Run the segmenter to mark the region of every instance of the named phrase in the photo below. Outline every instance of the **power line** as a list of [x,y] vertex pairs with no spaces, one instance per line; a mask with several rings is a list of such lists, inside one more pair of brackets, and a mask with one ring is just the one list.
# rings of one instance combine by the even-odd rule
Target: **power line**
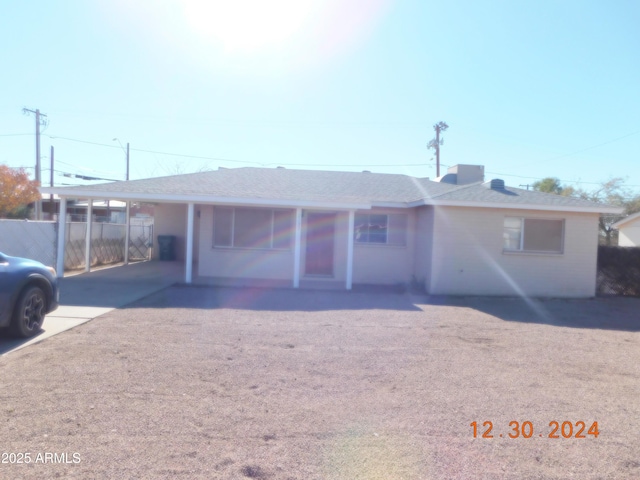
[[541,161],[546,162],[552,161],[571,156],[596,148],[613,143],[628,137],[640,134],[640,130],[638,130],[629,134],[606,141],[602,143],[585,148],[571,153],[565,154],[545,160]]
[[[129,150],[143,153],[147,153],[159,155],[171,156],[201,160],[207,160],[247,164],[252,164],[264,166],[278,165],[287,166],[329,166],[360,167],[374,167],[378,166],[382,167],[405,166],[424,166],[424,163],[406,164],[347,164],[333,165],[329,164],[287,163],[278,162],[264,163],[256,161],[246,161],[217,157],[203,156],[161,151],[135,148]],[[61,139],[81,143],[112,148],[119,148],[118,146],[83,140],[66,137],[55,136],[47,135],[53,139]]]
[[112,148],[118,148],[120,147],[116,145],[106,144],[95,142],[84,140],[76,139],[68,137],[57,136],[49,135],[45,135],[48,137],[52,139],[60,139],[74,142],[87,144],[105,147]]
[[57,163],[60,163],[77,169],[87,171],[85,172],[105,173],[110,175],[114,174],[118,173],[113,171],[108,171],[93,169],[80,166],[63,161],[57,159]]
[[[319,167],[421,167],[426,165],[423,163],[401,164],[394,163],[392,164],[329,164],[289,163],[275,162],[263,163],[256,161],[248,161],[217,157],[194,155],[171,152],[134,148],[130,149],[137,152],[192,159],[266,166],[271,166],[275,165],[295,167],[296,166]],[[45,135],[52,139],[60,139],[80,143],[110,148],[119,148],[119,145],[107,144],[61,136]],[[640,133],[640,130],[635,132],[568,154],[555,158],[560,158],[576,154],[626,138]],[[525,176],[499,172],[485,171],[489,174],[531,180],[541,180],[545,177]],[[600,185],[600,182],[590,182],[578,180],[560,180],[562,183],[571,184]],[[57,162],[77,168],[83,169],[84,168],[61,161]],[[627,187],[640,187],[640,185],[624,185]],[[449,167],[451,165],[440,164],[445,167]],[[111,174],[116,172],[111,172],[101,171]],[[92,171],[99,172],[97,169]]]

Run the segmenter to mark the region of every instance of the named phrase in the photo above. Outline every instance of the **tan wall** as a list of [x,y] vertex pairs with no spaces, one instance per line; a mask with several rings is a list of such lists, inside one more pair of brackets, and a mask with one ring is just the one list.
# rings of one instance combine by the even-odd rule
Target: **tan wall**
[[[414,255],[416,239],[415,231],[416,217],[414,209],[385,209],[378,208],[371,210],[363,211],[357,213],[369,213],[390,214],[399,213],[408,215],[407,230],[407,246],[354,244],[353,283],[390,285],[400,283],[408,284],[411,280],[414,273]],[[340,242],[346,247],[346,234]],[[344,263],[346,267],[346,253]],[[345,231],[347,226],[345,223]],[[346,214],[343,215],[348,218]]]
[[[434,231],[430,293],[436,294],[510,295],[546,296],[569,297],[587,297],[595,295],[598,228],[598,214],[559,213],[539,211],[501,210],[475,208],[437,207],[434,213]],[[505,216],[521,216],[543,218],[565,218],[564,254],[545,254],[503,253],[503,221]]]
[[159,252],[158,235],[176,235],[176,256],[177,260],[185,261],[185,240],[187,220],[187,204],[160,204],[155,207],[154,218],[154,259],[159,259]]
[[200,206],[199,275],[211,277],[285,280],[293,279],[293,246],[289,251],[239,248],[213,248],[213,206]]
[[640,219],[637,219],[623,226],[619,231],[618,245],[628,247],[640,246]]

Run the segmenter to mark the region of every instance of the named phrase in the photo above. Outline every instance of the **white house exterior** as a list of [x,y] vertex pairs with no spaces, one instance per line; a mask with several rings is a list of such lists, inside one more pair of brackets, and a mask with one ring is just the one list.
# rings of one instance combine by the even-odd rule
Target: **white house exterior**
[[640,246],[640,212],[629,216],[615,223],[612,227],[618,230],[619,234],[618,239],[618,245],[626,247],[636,247]]
[[337,172],[278,169],[240,168],[80,187],[41,189],[66,198],[155,202],[155,234],[176,236],[178,260],[185,261],[185,283],[191,283],[195,274],[215,284],[243,284],[275,286],[352,288],[354,284],[398,285],[419,282],[430,295],[497,295],[587,297],[595,295],[598,222],[600,213],[620,213],[620,209],[583,200],[506,187],[500,179],[484,182],[482,166],[458,165],[437,181],[400,175],[363,172]]

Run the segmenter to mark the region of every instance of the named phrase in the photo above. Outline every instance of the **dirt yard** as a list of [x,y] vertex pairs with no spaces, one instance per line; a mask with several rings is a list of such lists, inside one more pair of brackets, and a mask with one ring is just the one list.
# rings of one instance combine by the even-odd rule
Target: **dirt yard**
[[[360,479],[640,479],[640,299],[551,300],[531,301],[489,298],[429,299],[428,304],[408,295],[360,293],[173,287],[60,335],[0,358],[1,438],[0,479],[66,478],[355,480]],[[513,425],[518,422],[519,438],[509,438]],[[598,437],[586,432],[597,421]],[[477,422],[477,439],[470,423]]]

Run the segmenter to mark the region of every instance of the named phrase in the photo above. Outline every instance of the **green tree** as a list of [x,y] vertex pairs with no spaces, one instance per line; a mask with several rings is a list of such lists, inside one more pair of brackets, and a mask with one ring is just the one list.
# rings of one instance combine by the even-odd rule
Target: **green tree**
[[586,191],[581,189],[577,190],[577,196],[592,201],[609,205],[624,207],[623,213],[618,215],[614,214],[604,214],[600,216],[599,224],[602,243],[608,245],[617,244],[617,231],[612,228],[613,224],[632,213],[640,211],[640,194],[635,194],[630,190],[624,186],[625,179],[621,177],[616,177],[603,182],[595,189],[591,191]]
[[543,179],[535,182],[534,182],[532,186],[534,190],[546,193],[550,193],[565,196],[573,196],[576,191],[573,187],[569,186],[563,186],[558,178],[552,177],[547,177]]
[[[617,206],[621,206],[624,200],[622,192],[622,188],[624,180],[619,177],[601,183],[599,187],[591,192],[580,190],[578,195],[582,198],[599,203]],[[611,226],[623,217],[623,215],[609,214],[601,214],[599,220],[599,227],[601,238],[601,243],[608,245],[612,245],[617,238],[617,233]]]
[[609,214],[602,214],[599,220],[599,228],[601,243],[611,245],[617,243],[617,231],[612,228],[613,224],[630,214],[640,211],[640,194],[634,193],[624,186],[625,179],[621,177],[615,177],[601,183],[597,188],[590,190],[563,185],[557,177],[546,177],[532,184],[534,190],[559,195],[577,197],[594,202],[621,207],[625,209],[621,215]]

